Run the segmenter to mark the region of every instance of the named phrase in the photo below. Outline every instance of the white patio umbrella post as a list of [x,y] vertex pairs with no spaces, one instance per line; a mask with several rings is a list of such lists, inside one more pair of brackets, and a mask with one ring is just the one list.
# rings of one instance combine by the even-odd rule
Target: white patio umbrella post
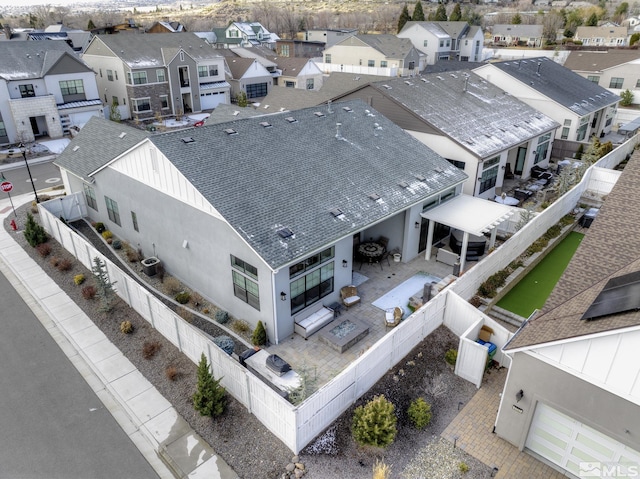
[[435,222],[431,220],[429,222],[427,237],[426,249],[425,254],[425,260],[429,260],[431,256],[432,244],[434,230],[435,226]]
[[466,254],[468,246],[469,234],[466,230],[463,233],[463,238],[460,257],[460,275],[464,271],[466,258]]

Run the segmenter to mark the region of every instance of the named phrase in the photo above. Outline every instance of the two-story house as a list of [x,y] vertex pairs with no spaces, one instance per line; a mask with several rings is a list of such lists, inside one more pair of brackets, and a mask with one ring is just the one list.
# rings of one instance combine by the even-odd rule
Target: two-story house
[[455,60],[477,62],[482,60],[483,36],[481,28],[477,26],[471,26],[464,22],[429,22],[425,21],[419,22],[410,21],[406,23],[402,30],[397,34],[398,38],[405,38],[410,39],[415,48],[426,55],[426,63],[432,65],[439,60]]
[[324,62],[320,66],[323,71],[329,72],[333,71],[383,75],[388,76],[409,76],[419,73],[426,65],[425,58],[413,45],[409,39],[401,38],[388,34],[380,34],[378,35],[357,35],[351,36],[324,50]]
[[586,79],[546,57],[539,57],[531,59],[490,63],[474,69],[476,73],[495,85],[553,119],[563,127],[556,131],[556,139],[572,142],[588,143],[593,135],[600,137],[611,131],[613,120],[615,116],[617,104],[620,98],[606,89]]
[[617,95],[628,89],[634,94],[633,103],[640,103],[640,54],[639,50],[615,49],[600,52],[578,51],[572,51],[563,65],[581,76],[607,89]]
[[54,138],[63,136],[71,126],[82,126],[93,116],[102,116],[103,110],[94,73],[73,51],[66,42],[44,40],[40,41],[5,42],[0,49],[0,144],[6,144],[32,141],[37,137],[48,136]]
[[178,32],[174,33],[142,34],[134,37],[128,35],[107,35],[94,37],[83,55],[84,61],[92,67],[97,74],[98,87],[106,107],[118,107],[122,119],[137,118],[142,120],[212,109],[220,103],[230,103],[230,86],[225,79],[225,60],[207,43],[192,33]]
[[228,48],[243,47],[248,48],[259,45],[265,46],[273,50],[279,38],[277,34],[270,32],[262,25],[258,22],[233,22],[226,27],[212,29],[216,36],[215,44],[217,48]]
[[347,37],[355,35],[358,33],[358,29],[311,29],[304,32],[304,40],[310,42],[321,42],[325,44],[325,48],[328,48],[343,40]]

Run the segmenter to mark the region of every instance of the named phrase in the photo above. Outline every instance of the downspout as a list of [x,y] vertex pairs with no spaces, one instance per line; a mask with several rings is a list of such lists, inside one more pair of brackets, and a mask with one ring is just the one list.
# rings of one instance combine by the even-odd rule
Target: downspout
[[272,294],[273,314],[273,318],[274,338],[276,346],[279,342],[278,339],[279,338],[278,331],[278,317],[276,304],[278,299],[277,294],[275,290],[276,280],[275,282],[277,272],[277,270],[272,272]]

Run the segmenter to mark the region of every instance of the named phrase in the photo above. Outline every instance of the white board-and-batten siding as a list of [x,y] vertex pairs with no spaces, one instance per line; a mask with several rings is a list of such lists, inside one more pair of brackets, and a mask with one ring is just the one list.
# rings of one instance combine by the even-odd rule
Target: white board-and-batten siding
[[187,204],[192,207],[209,214],[218,219],[226,222],[220,213],[210,204],[181,172],[168,160],[164,154],[148,141],[143,142],[109,165],[111,169],[136,180],[163,193]]

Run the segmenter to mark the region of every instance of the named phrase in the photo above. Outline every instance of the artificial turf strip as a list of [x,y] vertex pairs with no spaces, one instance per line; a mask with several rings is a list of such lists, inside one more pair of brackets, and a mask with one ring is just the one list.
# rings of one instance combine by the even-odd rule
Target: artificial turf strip
[[576,232],[570,232],[542,261],[511,289],[497,304],[497,306],[512,312],[527,319],[536,309],[541,309],[561,276],[578,247],[584,235]]

